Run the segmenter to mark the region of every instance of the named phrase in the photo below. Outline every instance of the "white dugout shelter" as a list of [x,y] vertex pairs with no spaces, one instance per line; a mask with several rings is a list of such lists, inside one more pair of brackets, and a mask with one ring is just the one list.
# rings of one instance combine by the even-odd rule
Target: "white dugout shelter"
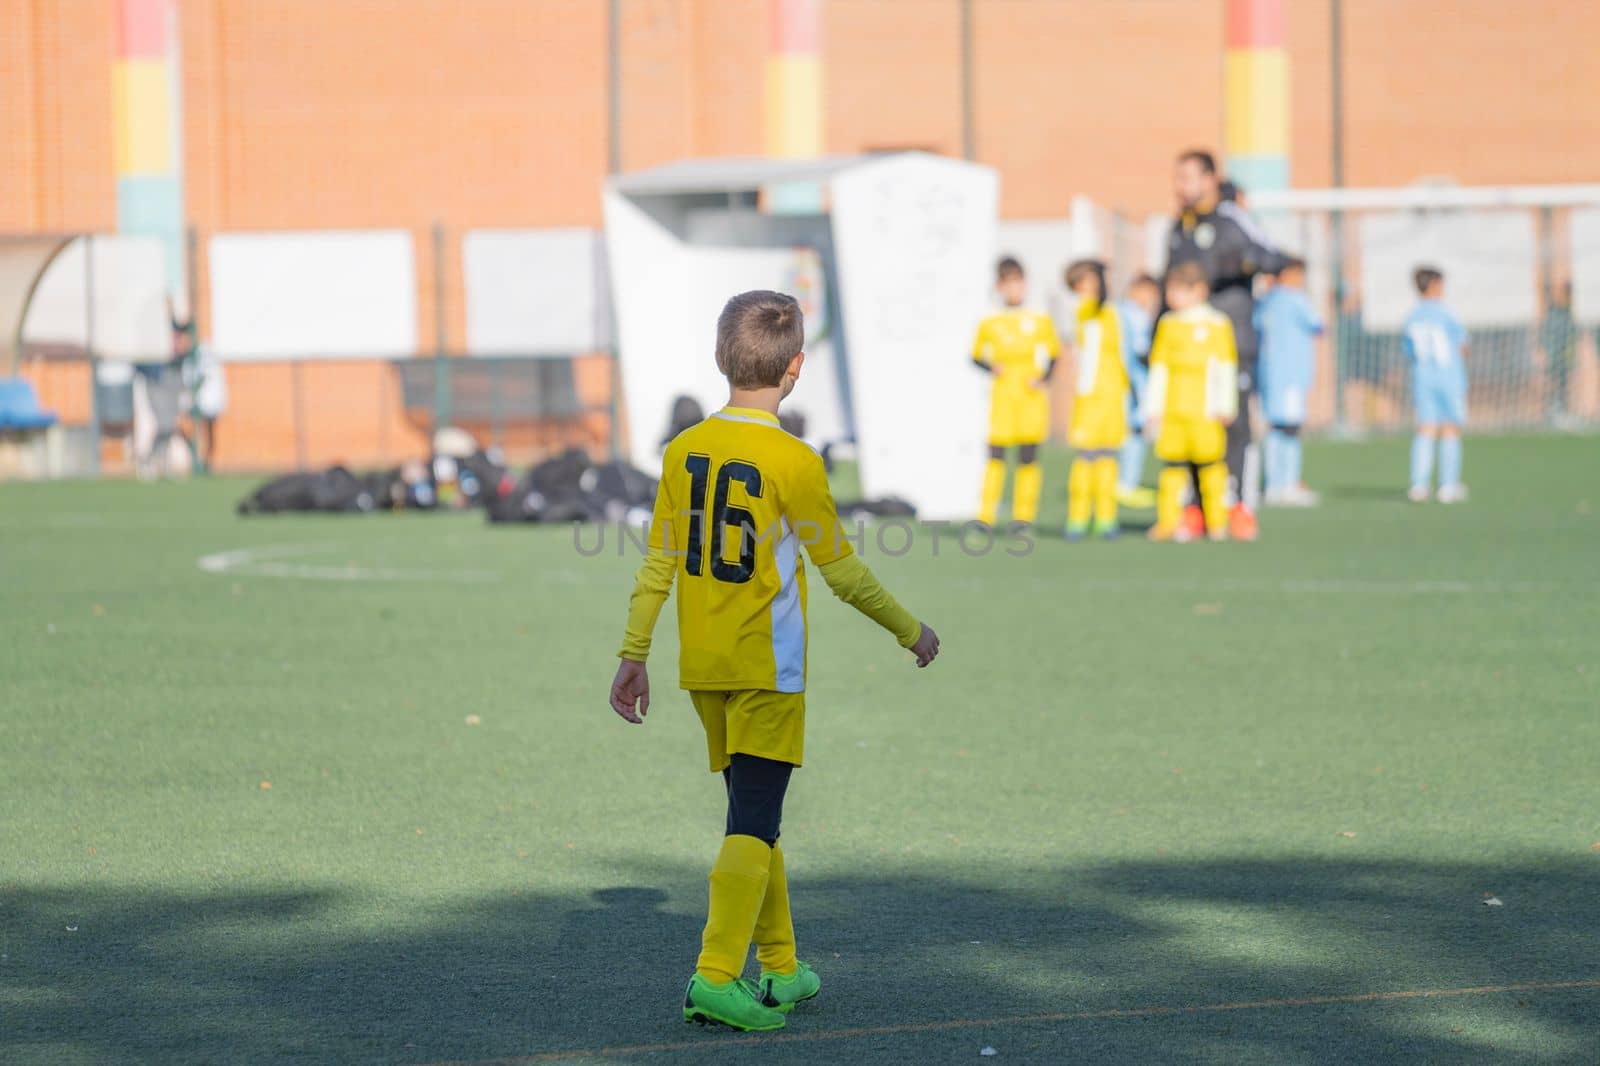
[[612,178],[604,192],[606,239],[633,464],[655,472],[672,399],[690,395],[709,412],[726,403],[727,387],[714,362],[715,319],[728,296],[763,287],[791,293],[800,300],[807,319],[807,360],[801,382],[784,407],[806,415],[806,436],[813,444],[854,441],[865,496],[900,496],[930,520],[968,517],[985,458],[986,390],[966,358],[973,331],[987,307],[997,223],[998,178],[993,168],[920,153],[797,160],[737,159],[692,160]]

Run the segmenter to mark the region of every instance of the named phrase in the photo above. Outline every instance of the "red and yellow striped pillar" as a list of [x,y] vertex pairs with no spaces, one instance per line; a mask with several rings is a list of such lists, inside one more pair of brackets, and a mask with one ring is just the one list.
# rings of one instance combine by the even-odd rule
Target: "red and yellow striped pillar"
[[820,155],[823,149],[823,112],[822,61],[820,52],[821,24],[821,0],[769,0],[769,47],[765,65],[765,148],[770,157],[806,157]]
[[1290,180],[1289,63],[1286,46],[1285,0],[1226,0],[1225,56],[1224,65],[1225,147],[1227,175],[1248,191],[1287,189]]
[[163,242],[168,287],[180,312],[188,313],[184,277],[180,120],[180,89],[175,1],[171,0],[116,0],[117,51],[113,72],[113,140],[117,185],[117,223],[119,233],[155,236]]

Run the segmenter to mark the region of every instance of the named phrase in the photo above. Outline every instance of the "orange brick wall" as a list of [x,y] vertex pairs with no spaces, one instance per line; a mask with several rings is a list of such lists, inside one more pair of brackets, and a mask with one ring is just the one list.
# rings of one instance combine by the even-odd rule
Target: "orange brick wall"
[[[186,208],[200,239],[200,321],[207,333],[205,238],[219,230],[398,226],[412,231],[417,246],[419,335],[430,352],[441,323],[447,348],[464,346],[459,237],[471,226],[597,225],[608,152],[607,0],[180,0]],[[1134,215],[1167,207],[1170,160],[1177,148],[1221,140],[1223,0],[974,0],[972,47],[977,157],[1002,171],[1002,212],[1011,217],[1060,216],[1077,192]],[[1587,181],[1600,174],[1600,65],[1592,62],[1600,6],[1580,0],[1344,0],[1346,182],[1389,186],[1441,174],[1465,183]],[[116,28],[113,0],[0,0],[0,231],[114,228],[110,74]],[[620,162],[628,170],[693,155],[758,153],[768,0],[621,0]],[[830,152],[918,146],[954,154],[962,150],[960,0],[823,0],[826,142]],[[1287,2],[1295,184],[1318,187],[1331,181],[1329,0]],[[222,454],[232,462],[281,453],[288,370],[255,366],[234,372]],[[349,371],[323,403],[347,403],[352,436],[314,445],[347,457],[416,443],[371,370]],[[446,226],[443,262],[434,262],[434,224]],[[440,270],[447,304],[435,306]]]
[[115,227],[115,180],[112,150],[112,104],[111,65],[115,44],[115,22],[110,0],[0,0],[0,230],[35,232]]
[[[407,226],[425,246],[431,225],[596,225],[607,156],[606,0],[182,0],[181,9],[187,211],[200,229]],[[1176,146],[1217,142],[1221,123],[1220,62],[1223,0],[977,0],[973,7],[977,154],[1003,171],[1007,215],[1058,214],[1074,191],[1135,212],[1166,206],[1166,166]],[[1452,0],[1345,0],[1346,179],[1353,185],[1397,184],[1443,174],[1465,183],[1591,180],[1600,170],[1600,68],[1591,59],[1600,7],[1577,0]],[[112,0],[0,0],[0,229],[111,228],[115,222],[109,78],[115,24]],[[759,150],[766,0],[622,0],[622,158],[629,169],[695,154],[745,154]],[[842,152],[907,144],[956,153],[961,148],[959,0],[824,0],[828,149]],[[1296,184],[1321,185],[1329,180],[1329,0],[1294,0],[1288,7]],[[431,292],[422,293],[423,336],[433,337]]]

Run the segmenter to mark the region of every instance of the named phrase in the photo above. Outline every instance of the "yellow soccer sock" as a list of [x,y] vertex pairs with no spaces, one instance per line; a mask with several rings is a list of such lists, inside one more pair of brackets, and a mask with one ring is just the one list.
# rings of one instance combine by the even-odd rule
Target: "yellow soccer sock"
[[1118,474],[1118,460],[1113,456],[1103,456],[1093,461],[1094,506],[1095,518],[1099,527],[1107,528],[1116,527],[1118,518],[1117,490]]
[[727,835],[709,877],[710,892],[708,915],[696,970],[705,979],[719,984],[734,980],[742,974],[768,882],[772,849],[762,840],[746,835]]
[[1157,517],[1156,528],[1165,533],[1171,533],[1177,529],[1183,505],[1183,496],[1189,480],[1187,467],[1169,465],[1163,468],[1158,479]]
[[754,930],[757,958],[763,971],[787,975],[793,973],[797,967],[795,936],[790,908],[783,853],[780,845],[776,844],[772,847],[767,885]]
[[1015,473],[1014,496],[1012,515],[1015,520],[1020,522],[1031,523],[1036,520],[1042,488],[1042,469],[1038,462],[1019,464]]
[[1215,534],[1227,528],[1226,494],[1227,490],[1227,469],[1224,463],[1217,462],[1203,466],[1198,473],[1202,505],[1208,533]]
[[1091,465],[1089,461],[1079,458],[1073,461],[1069,470],[1068,491],[1068,515],[1067,524],[1069,529],[1080,531],[1086,528],[1090,520],[1093,500],[1091,494]]
[[1006,467],[1004,460],[991,458],[986,465],[982,486],[979,520],[991,526],[995,523],[1000,501],[1004,490]]

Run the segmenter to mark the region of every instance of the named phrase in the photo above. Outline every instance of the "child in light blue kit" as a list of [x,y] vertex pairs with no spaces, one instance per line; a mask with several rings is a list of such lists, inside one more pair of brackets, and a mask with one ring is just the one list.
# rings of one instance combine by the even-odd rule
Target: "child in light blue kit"
[[1255,322],[1260,340],[1259,388],[1269,429],[1265,451],[1265,503],[1270,506],[1313,506],[1318,498],[1302,483],[1302,444],[1300,436],[1307,414],[1307,397],[1314,378],[1314,339],[1322,334],[1325,326],[1312,307],[1304,290],[1306,269],[1303,259],[1290,259],[1278,274],[1275,285],[1256,306]]
[[1415,271],[1414,280],[1421,299],[1403,324],[1402,347],[1413,368],[1413,389],[1417,427],[1412,447],[1409,498],[1414,502],[1425,502],[1430,494],[1436,440],[1439,473],[1436,499],[1442,503],[1465,502],[1468,493],[1462,481],[1462,444],[1460,432],[1466,416],[1467,386],[1465,363],[1468,333],[1456,315],[1443,303],[1444,275],[1437,267],[1423,266]]
[[1141,411],[1148,375],[1148,359],[1155,321],[1160,311],[1161,297],[1159,285],[1150,274],[1139,274],[1129,283],[1125,296],[1115,304],[1122,328],[1124,362],[1130,384],[1127,406],[1128,425],[1132,427],[1119,453],[1119,480],[1117,499],[1121,506],[1136,508],[1152,508],[1155,504],[1155,491],[1140,485],[1145,461],[1146,441],[1138,428],[1143,425]]

